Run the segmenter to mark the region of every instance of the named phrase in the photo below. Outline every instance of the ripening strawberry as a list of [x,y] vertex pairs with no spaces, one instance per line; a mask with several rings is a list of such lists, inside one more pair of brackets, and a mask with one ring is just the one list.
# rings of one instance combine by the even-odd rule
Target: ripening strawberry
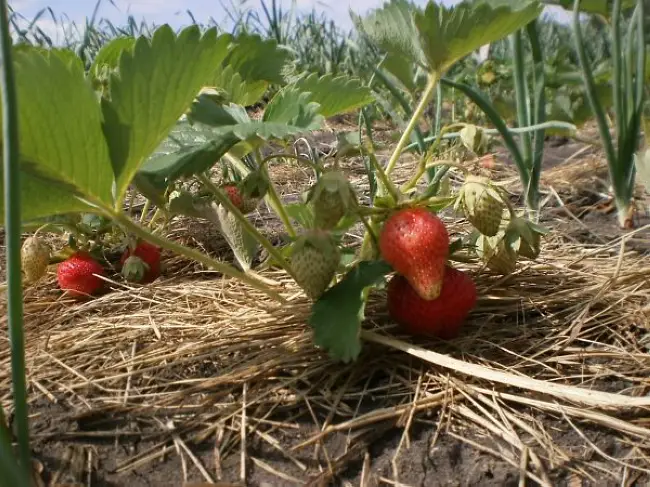
[[36,282],[46,274],[50,259],[51,249],[49,245],[38,237],[34,236],[27,238],[24,242],[21,249],[21,263],[26,283],[30,284]]
[[132,282],[137,282],[143,284],[151,282],[158,278],[161,272],[161,249],[158,247],[146,241],[139,241],[134,249],[127,247],[120,258],[121,272],[125,279]]
[[336,243],[328,232],[320,230],[313,230],[301,237],[296,241],[292,250],[291,265],[295,275],[296,282],[310,299],[317,300],[328,288],[335,274],[340,262],[340,253]]
[[256,209],[262,198],[245,197],[238,186],[231,183],[221,185],[221,189],[224,190],[233,205],[237,208],[244,214],[250,213]]
[[433,300],[424,300],[416,292],[405,277],[398,274],[391,279],[387,288],[387,305],[390,316],[408,332],[415,335],[429,335],[444,339],[451,339],[457,336],[469,312],[474,308],[477,298],[477,291],[473,280],[464,272],[448,266],[446,269],[441,293],[439,297]]
[[99,276],[105,275],[103,267],[91,256],[86,252],[78,251],[66,260],[60,263],[57,268],[57,280],[60,288],[75,297],[82,297],[95,294],[103,288],[104,282]]
[[431,300],[437,298],[441,291],[446,262],[449,254],[449,247],[450,241],[447,229],[439,217],[425,208],[406,208],[395,212],[385,222],[380,235],[379,247],[383,258],[396,271],[407,279],[422,299]]

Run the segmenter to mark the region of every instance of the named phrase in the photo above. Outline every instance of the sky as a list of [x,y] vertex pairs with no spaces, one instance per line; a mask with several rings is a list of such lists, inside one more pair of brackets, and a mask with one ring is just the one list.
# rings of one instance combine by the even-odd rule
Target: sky
[[[223,5],[227,5],[231,2],[240,3],[242,0],[111,0],[102,0],[98,16],[108,19],[115,25],[123,24],[129,14],[139,21],[144,19],[149,23],[154,22],[159,25],[165,23],[178,27],[188,24],[190,19],[186,11],[190,10],[198,22],[208,22],[211,17],[220,22],[225,20],[225,11]],[[58,19],[64,18],[82,25],[87,17],[91,17],[97,0],[9,0],[9,4],[15,11],[28,19],[32,19],[40,10],[50,7]],[[362,14],[373,8],[381,7],[385,0],[295,0],[298,9],[308,11],[314,9],[324,12],[342,28],[349,29],[352,25],[349,15],[350,8],[357,13]],[[56,41],[60,29],[50,16],[42,16],[38,26]],[[548,8],[550,15],[563,17],[567,16],[559,9]],[[259,9],[260,0],[247,0],[245,4]],[[280,0],[286,9],[291,6],[291,0]],[[457,3],[460,0],[441,0],[446,5]],[[415,0],[416,4],[425,5],[428,0]],[[270,0],[265,3],[270,5]]]

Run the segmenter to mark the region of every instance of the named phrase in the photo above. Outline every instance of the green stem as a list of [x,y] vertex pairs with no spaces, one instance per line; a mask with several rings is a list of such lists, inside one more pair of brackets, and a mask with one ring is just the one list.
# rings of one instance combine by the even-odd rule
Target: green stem
[[573,18],[574,42],[583,76],[587,98],[596,118],[601,139],[603,144],[610,169],[614,167],[616,163],[616,156],[604,111],[596,94],[596,90],[594,78],[592,73],[584,46],[580,22],[580,0],[574,0]]
[[149,211],[151,204],[151,200],[147,199],[145,203],[141,212],[140,218],[139,220],[141,224],[143,224],[147,214]]
[[[272,180],[270,178],[266,166],[264,169],[264,175],[269,182],[267,195],[265,196],[265,200],[270,207],[274,210],[283,223],[288,234],[291,238],[295,238],[297,234],[285,209],[274,185]],[[229,154],[223,156],[237,168],[237,169],[244,177],[251,172],[241,161]]]
[[626,120],[625,115],[624,93],[623,90],[624,84],[622,78],[623,72],[621,63],[623,54],[621,47],[621,34],[620,30],[621,12],[621,0],[614,0],[612,15],[612,47],[613,51],[612,62],[612,78],[613,104],[616,130],[618,139],[622,140],[625,135],[624,120]]
[[121,212],[111,212],[106,215],[111,218],[118,224],[122,226],[128,231],[141,238],[155,245],[183,256],[189,259],[196,261],[221,273],[232,278],[237,279],[266,294],[273,299],[282,303],[286,303],[286,300],[263,283],[240,271],[229,265],[220,262],[196,250],[186,247],[161,236],[152,233],[148,230],[133,221]]
[[269,182],[267,196],[271,203],[271,206],[283,223],[288,234],[291,238],[295,238],[297,234],[293,226],[275,186],[268,172],[268,170],[265,166],[263,169],[264,175]]
[[437,73],[430,73],[427,84],[421,96],[420,100],[400,138],[390,158],[385,171],[387,176],[389,176],[395,167],[401,155],[404,148],[410,138],[411,134],[417,125],[420,119],[431,99],[438,82],[438,77]]
[[153,228],[155,224],[159,218],[163,213],[162,209],[161,208],[157,208],[148,225],[149,228]]
[[18,454],[20,465],[24,478],[31,478],[31,457],[28,414],[26,375],[21,264],[21,187],[18,108],[12,53],[12,43],[9,30],[6,0],[0,0],[0,44],[2,73],[0,81],[2,89],[3,127],[4,188],[6,255],[6,270],[8,279],[7,298],[7,311],[11,357],[12,388],[14,405],[14,416],[17,428],[18,446]]
[[[573,132],[577,132],[577,127],[569,122],[553,121],[548,121],[524,127],[505,127],[508,132],[515,135],[549,129],[564,129]],[[600,145],[599,142],[580,137],[574,134],[570,134],[572,138],[578,141],[587,143],[591,145]],[[476,127],[480,129],[487,135],[497,135],[502,133],[497,129],[489,129],[478,126]],[[460,132],[447,133],[441,136],[441,140],[446,140],[460,137]],[[424,139],[426,144],[435,142],[437,138],[435,135]],[[414,149],[417,145],[414,143],[404,147],[404,152]]]
[[[516,101],[518,124],[521,127],[530,126],[529,106],[527,98],[526,79],[523,42],[521,30],[518,30],[511,35],[511,41],[514,53],[513,60],[514,64],[513,69],[513,73]],[[521,136],[521,151],[526,165],[529,170],[532,157],[532,148],[530,135],[526,133]]]
[[454,129],[459,125],[466,125],[464,124],[452,124],[439,131],[434,142],[426,152],[420,159],[416,173],[401,189],[403,192],[415,187],[423,175],[427,172],[433,174],[432,181],[435,179],[436,170],[432,170],[443,164],[435,165],[428,165],[427,162],[433,155],[439,146],[442,139],[447,132]]
[[13,487],[23,486],[27,487],[30,485],[28,480],[25,478],[23,470],[19,468],[19,464],[14,454],[13,449],[11,435],[8,429],[5,416],[1,406],[0,407],[0,471],[2,474],[2,478],[0,478],[0,486],[9,486]]
[[[544,123],[546,115],[546,111],[544,59],[537,29],[537,21],[535,20],[527,25],[527,31],[530,43],[534,65],[534,117],[532,122],[538,125]],[[534,132],[533,151],[531,159],[531,173],[528,188],[526,188],[526,205],[533,213],[534,219],[538,220],[539,196],[539,183],[541,175],[544,150],[544,146],[545,132],[543,128]]]
[[374,168],[376,173],[384,186],[396,203],[400,200],[400,194],[398,190],[392,182],[376,158],[374,152],[369,152],[368,155],[371,164]]
[[217,199],[228,211],[232,213],[242,226],[248,232],[256,239],[258,243],[268,251],[271,256],[277,260],[279,265],[295,280],[295,275],[291,267],[281,254],[250,222],[238,209],[222,191],[220,191],[208,177],[200,174],[199,179],[213,194]]

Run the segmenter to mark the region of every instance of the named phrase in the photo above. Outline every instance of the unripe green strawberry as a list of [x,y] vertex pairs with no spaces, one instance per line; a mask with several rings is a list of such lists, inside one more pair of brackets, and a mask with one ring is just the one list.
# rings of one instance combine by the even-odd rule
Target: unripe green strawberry
[[340,252],[336,243],[330,233],[322,230],[312,230],[299,238],[294,244],[291,256],[291,266],[294,272],[297,284],[304,290],[306,295],[313,300],[317,300],[326,291],[335,275],[340,262]]
[[51,249],[49,245],[38,237],[33,236],[26,239],[23,244],[21,250],[21,262],[26,284],[35,283],[46,274],[51,254]]
[[455,206],[457,210],[461,208],[467,220],[480,232],[484,235],[491,237],[497,234],[501,224],[503,211],[506,206],[499,191],[492,186],[489,179],[484,177],[469,175],[460,190]]
[[493,237],[487,237],[484,235],[479,236],[476,243],[477,247],[477,253],[489,269],[503,275],[508,275],[512,273],[516,270],[517,260],[517,254],[509,244],[507,240],[503,238],[503,233]]
[[315,221],[314,220],[315,227],[327,230],[334,228],[338,223],[356,203],[356,197],[350,184],[343,173],[339,170],[328,170],[322,174],[318,181],[311,190],[308,197],[308,201],[313,205]]
[[444,224],[437,215],[424,208],[405,208],[392,213],[384,224],[380,235],[379,246],[383,259],[392,266],[394,270],[405,276],[422,299],[429,300],[437,298],[441,291],[450,242],[448,232]]

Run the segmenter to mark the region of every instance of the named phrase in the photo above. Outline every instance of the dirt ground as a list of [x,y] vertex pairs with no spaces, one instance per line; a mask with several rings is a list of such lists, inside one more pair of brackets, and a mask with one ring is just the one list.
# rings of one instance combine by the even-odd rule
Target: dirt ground
[[[539,485],[532,480],[522,478],[521,466],[505,460],[504,451],[509,446],[490,435],[447,425],[445,410],[434,408],[413,416],[406,440],[404,424],[391,419],[356,433],[353,442],[346,431],[331,434],[322,443],[287,454],[294,446],[318,433],[315,423],[324,424],[326,411],[305,409],[300,417],[289,417],[280,410],[267,420],[292,425],[286,428],[279,426],[274,430],[275,448],[255,435],[248,435],[246,442],[245,482],[241,482],[242,468],[238,450],[230,451],[216,435],[197,445],[186,444],[191,454],[179,442],[162,458],[119,473],[119,467],[137,455],[162,448],[157,438],[148,438],[150,423],[139,418],[105,415],[96,418],[90,410],[73,407],[64,400],[54,402],[42,399],[31,406],[35,458],[43,468],[43,479],[47,485],[127,486],[131,487],[196,485],[309,486],[506,486]],[[546,145],[544,181],[549,201],[543,220],[559,227],[573,227],[572,237],[582,243],[610,241],[622,234],[604,197],[607,174],[598,151],[574,142],[552,139]],[[548,477],[552,485],[572,487],[616,485],[637,486],[650,485],[650,477],[642,472],[624,471],[622,484],[603,474],[603,470],[622,470],[618,463],[603,456],[619,459],[629,458],[635,451],[632,445],[595,426],[585,426],[580,430],[592,442],[548,415],[546,428],[557,447],[573,455],[570,460],[556,468],[547,464]],[[283,198],[295,198],[300,190],[295,183],[306,178],[303,168],[272,168]],[[203,484],[204,477],[194,463],[193,455],[210,474],[222,479],[218,484]],[[636,234],[637,252],[648,253],[647,231]],[[512,168],[504,153],[497,152],[497,162],[511,176]],[[573,194],[570,189],[577,181],[574,177],[586,178],[581,186],[591,190]],[[317,141],[326,146],[333,143],[333,133],[317,135]],[[595,480],[582,479],[575,473],[584,468]],[[363,407],[369,411],[375,407],[370,399]],[[331,475],[323,465],[331,465],[336,475]],[[638,224],[648,223],[641,211]],[[121,431],[117,436],[108,434],[112,429]],[[611,390],[621,390],[614,380]],[[350,169],[360,175],[360,167]],[[572,176],[569,166],[577,169]]]

